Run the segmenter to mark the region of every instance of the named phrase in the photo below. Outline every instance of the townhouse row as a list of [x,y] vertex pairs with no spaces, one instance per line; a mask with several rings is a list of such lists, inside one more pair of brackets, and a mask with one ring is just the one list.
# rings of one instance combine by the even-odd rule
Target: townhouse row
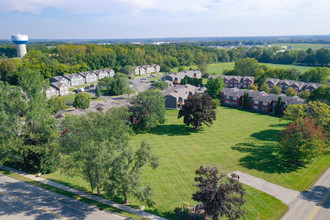
[[311,92],[320,87],[323,84],[315,83],[307,83],[298,81],[290,80],[282,80],[275,78],[267,78],[266,83],[271,89],[274,86],[278,86],[281,88],[281,92],[284,93],[286,92],[288,88],[292,88],[296,90],[298,92],[305,91],[309,91]]
[[61,96],[68,95],[69,93],[69,87],[81,86],[82,85],[94,82],[96,82],[101,79],[105,77],[113,77],[115,73],[114,70],[106,68],[106,69],[97,70],[93,71],[88,71],[74,74],[70,74],[62,76],[57,76],[50,79],[50,87],[46,90],[46,94],[47,98],[51,98],[53,96]]
[[227,88],[241,88],[246,89],[252,84],[254,84],[254,77],[250,76],[237,76],[223,75],[222,77],[224,81],[226,89]]
[[197,93],[197,87],[196,87],[189,84],[185,85],[176,85],[172,87],[170,87],[162,93],[165,99],[165,108],[168,109],[181,109],[188,97]]
[[268,94],[264,91],[260,92],[258,91],[256,92],[252,90],[246,90],[235,88],[224,88],[220,93],[220,99],[222,104],[227,106],[243,108],[245,100],[244,99],[244,94],[246,93],[249,95],[249,99],[247,103],[247,108],[257,112],[275,114],[278,102],[280,96],[282,100],[279,110],[282,113],[289,105],[296,104],[301,104],[305,103],[305,100],[300,98],[297,96],[290,97],[283,94],[278,95],[272,94]]
[[135,75],[143,75],[150,74],[154,72],[160,72],[160,66],[157,64],[152,64],[150,65],[136,66],[134,70],[135,71]]
[[190,71],[185,71],[174,73],[168,73],[163,75],[162,79],[163,81],[167,81],[174,84],[180,84],[182,79],[187,76],[188,77],[194,78],[198,78],[198,79],[202,77],[202,75],[201,71],[197,70],[188,70]]

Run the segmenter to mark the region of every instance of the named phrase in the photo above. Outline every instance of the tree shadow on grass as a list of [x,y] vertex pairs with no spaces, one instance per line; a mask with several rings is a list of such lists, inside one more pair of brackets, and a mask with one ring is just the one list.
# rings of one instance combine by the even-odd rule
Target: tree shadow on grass
[[243,153],[247,153],[248,154],[239,160],[240,165],[249,169],[253,169],[267,173],[287,173],[295,171],[301,167],[303,167],[303,164],[299,166],[288,163],[278,154],[279,150],[278,146],[271,144],[260,145],[256,145],[252,143],[239,143],[232,147],[233,150],[239,151]]
[[279,130],[273,129],[269,129],[267,130],[263,130],[259,132],[254,133],[250,136],[253,137],[259,140],[266,141],[277,141],[278,139]]

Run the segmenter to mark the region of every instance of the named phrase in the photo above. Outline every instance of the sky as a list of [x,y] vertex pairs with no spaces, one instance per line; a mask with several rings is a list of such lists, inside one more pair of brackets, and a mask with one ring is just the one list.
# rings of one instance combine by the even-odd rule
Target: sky
[[187,37],[213,37],[236,36],[272,36],[295,35],[330,35],[330,0],[0,0],[0,39],[9,39],[12,34],[20,33],[29,35],[29,38],[38,39],[105,39],[138,38]]

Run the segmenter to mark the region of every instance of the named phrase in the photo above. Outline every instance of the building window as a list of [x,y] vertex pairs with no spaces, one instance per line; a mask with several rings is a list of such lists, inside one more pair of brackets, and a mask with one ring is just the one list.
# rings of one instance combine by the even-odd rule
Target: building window
[[259,101],[254,101],[254,104],[259,104]]
[[237,100],[237,97],[233,97],[233,100]]
[[230,97],[228,96],[226,96],[226,99],[230,99]]
[[267,108],[263,108],[263,112],[267,112],[268,109]]
[[267,102],[263,102],[263,105],[266,106],[269,104]]
[[260,108],[258,106],[254,106],[254,109],[257,110]]

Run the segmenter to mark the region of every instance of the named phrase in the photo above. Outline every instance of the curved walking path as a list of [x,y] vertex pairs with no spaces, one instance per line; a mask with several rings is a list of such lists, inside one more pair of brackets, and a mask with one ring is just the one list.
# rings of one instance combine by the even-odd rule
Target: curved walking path
[[19,174],[20,175],[33,180],[64,190],[75,194],[81,196],[91,199],[95,201],[100,202],[125,211],[142,216],[149,219],[160,220],[165,220],[167,219],[145,212],[143,212],[137,209],[117,203],[114,202],[88,193],[80,191],[70,187],[39,177],[34,176],[36,175],[27,174],[25,173],[12,168],[1,165],[0,164],[0,168],[4,170]]
[[265,180],[248,174],[240,171],[231,172],[239,175],[239,181],[245,184],[271,195],[280,200],[284,203],[289,206],[289,210],[282,218],[282,220],[330,220],[330,167],[320,178],[309,191],[301,192],[286,188],[269,182]]

